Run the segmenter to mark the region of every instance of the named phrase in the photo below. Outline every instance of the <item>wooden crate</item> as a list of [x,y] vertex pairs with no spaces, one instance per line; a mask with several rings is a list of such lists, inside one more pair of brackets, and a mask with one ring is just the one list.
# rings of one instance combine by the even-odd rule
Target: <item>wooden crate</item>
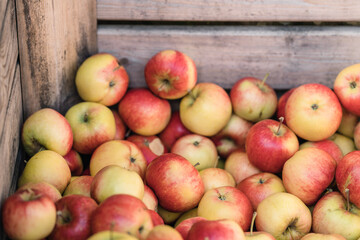
[[77,68],[85,58],[99,51],[112,53],[120,59],[130,75],[130,87],[145,86],[143,70],[148,59],[158,51],[169,48],[183,51],[195,60],[198,70],[198,82],[214,82],[228,89],[240,78],[249,75],[260,78],[270,72],[268,83],[277,90],[288,89],[305,83],[316,82],[332,87],[333,81],[339,71],[349,65],[360,62],[360,0],[354,0],[210,0],[155,0],[60,0],[50,1],[28,0],[2,0],[0,4],[0,98],[0,153],[0,203],[14,191],[24,157],[20,145],[20,134],[22,123],[30,114],[43,107],[51,107],[63,113],[73,104],[79,100],[74,85],[74,76]]

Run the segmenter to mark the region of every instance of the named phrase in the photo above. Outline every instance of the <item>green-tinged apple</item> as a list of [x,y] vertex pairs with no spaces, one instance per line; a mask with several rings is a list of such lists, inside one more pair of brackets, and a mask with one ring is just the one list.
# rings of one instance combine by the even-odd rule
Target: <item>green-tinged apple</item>
[[157,157],[161,155],[166,152],[167,152],[167,150],[164,145],[161,141],[159,137],[155,136],[144,136],[133,134],[126,138],[126,140],[132,142],[137,145],[137,146],[141,151],[146,160],[147,164],[148,164]]
[[283,123],[286,125],[285,114],[285,107],[288,99],[292,93],[295,89],[296,88],[292,88],[284,93],[284,94],[279,97],[277,107],[276,116],[278,120],[281,117],[285,118],[284,119]]
[[129,141],[125,140],[113,140],[106,142],[96,148],[91,157],[89,166],[91,175],[94,176],[103,168],[110,165],[117,165],[130,170],[137,172],[141,178],[144,178],[145,172],[147,167],[147,163],[145,158],[140,149],[133,143]]
[[167,210],[173,212],[184,212],[196,207],[204,193],[204,185],[198,171],[188,160],[181,156],[173,153],[165,153],[152,161],[148,166],[145,177],[147,185],[153,190],[158,199],[160,205]]
[[83,170],[83,162],[81,157],[79,153],[73,149],[71,149],[64,157],[64,158],[69,166],[71,173],[72,176],[79,176],[82,174]]
[[48,197],[36,189],[24,189],[9,196],[4,202],[2,206],[2,222],[4,231],[10,239],[41,239],[45,238],[50,234],[54,227],[56,222],[56,210],[55,203]]
[[158,209],[157,212],[163,220],[165,224],[172,225],[182,214],[182,212],[172,212],[165,209],[162,206],[158,205]]
[[195,223],[190,230],[187,236],[187,240],[204,240],[211,239],[222,240],[245,240],[245,236],[243,231],[239,225],[235,221],[226,219],[216,220],[211,221],[207,220],[200,221]]
[[183,240],[183,238],[177,230],[176,230],[172,227],[168,225],[157,225],[151,230],[146,239],[147,240]]
[[339,163],[336,169],[336,180],[337,186],[339,190],[345,198],[347,190],[349,195],[349,200],[359,208],[360,208],[360,149],[347,154],[343,158]]
[[154,55],[147,63],[144,70],[146,83],[150,90],[156,95],[162,98],[169,99],[177,99],[181,98],[187,94],[195,85],[197,81],[197,70],[194,61],[188,56],[184,53],[179,51],[173,50],[163,50]]
[[75,194],[91,197],[91,191],[90,191],[93,178],[93,176],[89,176],[83,175],[85,176],[80,176],[75,179],[69,183],[64,192],[63,195],[64,196]]
[[18,188],[16,192],[22,191],[28,189],[30,190],[28,191],[32,191],[36,190],[43,195],[47,196],[48,197],[54,202],[55,202],[61,198],[62,198],[62,196],[58,189],[52,185],[46,182],[29,182],[19,188]]
[[91,154],[98,146],[107,141],[114,139],[116,131],[115,119],[110,109],[102,104],[98,103],[90,102],[82,102],[72,106],[65,115],[71,126],[73,132],[74,138],[73,148],[78,152],[82,154]]
[[309,83],[297,87],[289,97],[285,107],[285,117],[287,126],[299,137],[309,141],[318,141],[326,139],[335,133],[340,125],[342,117],[342,107],[335,93],[328,87],[324,85],[316,83]]
[[115,57],[108,53],[98,53],[87,58],[79,67],[76,74],[75,81],[76,89],[80,96],[84,101],[101,103],[107,106],[111,106],[119,102],[127,90],[129,83],[129,77],[124,67],[120,65]]
[[249,230],[251,222],[253,212],[253,208],[249,200],[246,195],[236,188],[234,187],[225,186],[209,190],[205,193],[200,202],[198,206],[198,216],[203,217],[209,220],[213,220],[228,219],[232,220],[239,224],[241,228],[245,231]]
[[309,141],[302,143],[299,147],[300,150],[303,149],[311,147],[314,147],[325,151],[330,154],[337,163],[342,159],[343,155],[343,154],[339,146],[334,142],[328,139],[324,139],[326,140],[317,141],[315,142]]
[[356,115],[352,113],[351,113],[344,108],[342,108],[343,113],[341,122],[339,127],[337,131],[339,133],[350,138],[353,138],[354,136],[354,131],[355,127],[359,120],[359,117]]
[[24,123],[22,128],[21,137],[21,141],[25,151],[30,157],[42,150],[46,149],[54,151],[58,153],[63,156],[67,154],[71,150],[73,143],[73,134],[69,123],[64,116],[55,110],[48,108],[44,108],[37,111],[28,117]]
[[335,172],[337,164],[335,160],[325,151],[317,148],[305,148],[295,153],[285,164],[282,173],[282,178],[286,191],[296,196],[309,206],[315,204],[317,200],[321,197],[321,195],[332,182],[335,176]]
[[219,154],[223,158],[227,158],[234,150],[239,149],[245,150],[245,143],[247,134],[253,124],[252,122],[245,120],[234,114],[232,114],[231,118],[225,127],[217,134],[211,138],[215,144]]
[[255,212],[260,202],[269,196],[275,193],[281,192],[285,192],[285,188],[281,179],[277,176],[271,173],[259,173],[248,177],[241,181],[236,187],[240,190],[247,196],[250,201],[252,205]]
[[176,227],[183,221],[189,218],[197,217],[198,216],[197,211],[197,207],[196,207],[181,214],[180,216],[176,221],[174,225]]
[[48,239],[53,240],[65,240],[72,239],[85,240],[89,237],[91,233],[90,224],[90,219],[93,212],[98,206],[96,202],[91,198],[86,196],[78,195],[71,195],[69,196],[65,196],[55,203],[57,213],[56,224],[53,230]]
[[360,116],[360,105],[358,104],[360,101],[360,63],[358,63],[347,67],[340,71],[335,80],[333,86],[334,91],[339,99],[343,107],[355,115]]
[[345,240],[347,239],[338,234],[328,234],[312,233],[308,233],[308,234],[304,236],[301,240]]
[[154,226],[165,224],[163,219],[156,211],[149,209],[147,209],[147,210],[151,217],[153,225]]
[[102,231],[94,234],[90,236],[87,240],[138,240],[138,238],[132,236],[126,233],[116,232],[118,231],[105,230],[107,231]]
[[278,240],[298,240],[310,232],[312,223],[312,217],[309,208],[297,197],[289,193],[279,192],[281,193],[276,193],[266,198],[258,205],[257,212],[257,216],[255,222],[257,231],[264,231],[269,233],[274,236]]
[[53,151],[49,150],[45,150],[37,153],[27,162],[25,167],[18,181],[18,187],[21,187],[26,184],[30,182],[40,182],[44,181],[52,185],[58,189],[61,194],[69,183],[71,178],[71,174],[70,169],[65,159],[59,154]]
[[107,230],[115,231],[129,234],[141,240],[144,240],[152,229],[153,225],[151,217],[146,207],[141,200],[137,198],[127,194],[118,194],[112,196],[108,198],[98,206],[93,213],[91,219],[91,228],[93,233],[95,233]]
[[357,124],[354,130],[354,142],[356,149],[360,150],[360,122],[358,123]]
[[212,136],[218,133],[222,129],[224,128],[230,119],[232,112],[232,107],[230,97],[224,89],[218,85],[208,82],[202,82],[204,83],[199,83],[185,96],[180,100],[180,118],[185,127],[194,133],[206,136]]
[[246,77],[239,80],[232,86],[230,93],[231,100],[234,111],[235,114],[242,118],[253,122],[257,122],[266,119],[271,118],[274,114],[277,108],[277,96],[273,88],[267,84],[265,82],[268,76],[267,74],[263,80],[251,77]]
[[332,192],[323,196],[316,204],[313,211],[313,223],[312,228],[314,233],[331,234],[340,234],[348,240],[358,240],[360,237],[360,209],[353,204],[349,202],[338,192]]
[[248,158],[251,163],[259,169],[264,172],[277,173],[281,172],[285,162],[297,152],[299,148],[299,142],[297,137],[294,132],[282,123],[282,117],[279,122],[271,119],[266,119],[256,123],[249,131],[246,139],[246,143],[245,147]]
[[244,179],[250,176],[261,172],[260,170],[251,163],[250,163],[247,155],[244,151],[240,150],[236,150],[228,156],[227,160],[226,158],[224,169],[230,173],[234,178],[236,183],[236,185],[242,181]]
[[337,144],[338,146],[341,150],[344,156],[348,153],[356,150],[355,144],[353,139],[345,136],[341,134],[337,133],[335,133],[335,134],[328,138],[330,140]]
[[100,170],[94,177],[90,189],[91,197],[99,203],[103,202],[105,200],[109,197],[118,194],[127,194],[135,197],[142,200],[144,195],[144,184],[139,174],[135,172],[121,167],[116,165],[109,165]]
[[123,140],[125,137],[127,129],[127,127],[123,121],[120,117],[120,116],[117,110],[113,109],[110,110],[112,111],[115,121],[116,129],[116,133],[114,139],[115,140]]
[[202,217],[201,217],[193,216],[195,217],[188,218],[180,222],[175,228],[181,235],[184,238],[182,239],[187,239],[188,232],[189,232],[191,228],[195,223],[201,221],[206,220],[208,220]]
[[204,136],[196,134],[189,134],[179,138],[173,145],[171,149],[171,153],[174,153],[182,156],[188,160],[196,169],[200,171],[207,168],[212,168],[216,167],[218,160],[218,155],[216,147],[212,141],[208,138]]
[[156,96],[149,90],[145,88],[133,88],[135,89],[128,90],[124,97],[120,102],[118,106],[118,111],[121,118],[128,127],[134,132],[140,135],[149,136],[155,135],[159,133],[164,130],[168,123],[170,119],[171,115],[171,107],[169,101],[165,99],[162,99]]
[[146,185],[144,185],[144,195],[142,200],[145,205],[146,205],[148,209],[152,210],[157,211],[158,205],[158,200],[156,196],[152,190]]
[[208,168],[200,171],[200,175],[204,184],[205,188],[205,192],[211,189],[217,188],[219,187],[228,186],[235,187],[235,184],[236,186],[235,180],[231,174],[227,171],[223,169],[217,168]]
[[254,212],[253,215],[251,223],[250,231],[249,232],[245,232],[245,239],[248,240],[276,240],[271,234],[263,231],[258,231],[254,232],[254,225],[257,214],[257,212]]

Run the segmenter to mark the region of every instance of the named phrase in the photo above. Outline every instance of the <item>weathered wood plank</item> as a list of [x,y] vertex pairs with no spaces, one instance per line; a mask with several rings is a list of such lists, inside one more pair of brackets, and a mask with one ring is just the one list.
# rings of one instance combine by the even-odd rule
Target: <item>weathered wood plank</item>
[[78,67],[84,59],[97,51],[96,34],[97,21],[96,20],[96,0],[85,0],[75,1],[71,0],[53,1],[21,0],[16,0],[18,25],[23,98],[24,100],[24,116],[25,118],[37,110],[44,107],[51,107],[63,113],[73,104],[79,100],[77,96],[74,81],[75,74]]
[[97,7],[98,19],[103,20],[122,20],[185,21],[284,21],[351,21],[360,21],[360,1],[356,0],[265,0],[240,0],[236,1],[232,0],[199,0],[195,1],[191,0],[159,0],[155,1],[149,0],[97,0]]
[[348,65],[360,62],[360,49],[357,45],[360,41],[360,28],[355,26],[347,27],[228,27],[221,26],[213,27],[195,26],[191,27],[175,26],[139,26],[107,25],[98,27],[98,47],[100,52],[109,52],[121,59],[130,76],[130,87],[136,87],[145,86],[144,73],[144,68],[149,58],[162,49],[174,49],[184,52],[194,60],[198,70],[198,82],[214,82],[226,88],[230,88],[239,79],[246,76],[253,76],[261,79],[267,73],[271,73],[267,82],[276,89],[288,89],[305,83],[316,82],[332,87],[333,81],[340,70]]

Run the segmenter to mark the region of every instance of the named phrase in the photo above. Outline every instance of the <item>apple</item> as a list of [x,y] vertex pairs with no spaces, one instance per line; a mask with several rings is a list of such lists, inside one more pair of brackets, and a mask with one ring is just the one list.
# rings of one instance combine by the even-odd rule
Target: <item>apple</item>
[[252,122],[245,120],[234,114],[232,114],[231,118],[225,127],[221,131],[211,138],[215,145],[219,154],[223,158],[227,158],[234,150],[239,149],[245,150],[245,143],[247,134],[253,124]]
[[71,177],[70,169],[65,159],[59,154],[53,151],[49,150],[44,150],[37,153],[29,159],[18,181],[18,186],[19,188],[26,184],[30,182],[46,182],[56,187],[59,192],[62,193],[70,181]]
[[181,99],[179,108],[180,118],[185,127],[191,131],[191,132],[209,137],[214,135],[224,128],[230,119],[232,112],[232,107],[230,98],[226,91],[223,88],[216,84],[208,82],[202,82],[204,83],[199,83],[185,96]]
[[327,138],[335,143],[336,143],[341,150],[344,156],[348,153],[356,150],[355,144],[353,139],[345,136],[341,134],[338,133],[334,133],[331,137]]
[[285,188],[281,179],[277,176],[271,173],[259,173],[248,177],[241,181],[236,187],[246,195],[250,201],[255,211],[262,200],[271,195],[278,192],[285,192]]
[[246,140],[245,147],[248,158],[251,163],[263,172],[277,173],[281,172],[285,162],[297,152],[299,148],[299,142],[297,137],[292,130],[289,129],[286,125],[282,124],[282,119],[281,117],[280,122],[270,119],[261,120],[252,126],[248,133]]
[[303,240],[345,240],[347,239],[338,234],[325,234],[313,233],[309,233],[300,239]]
[[357,124],[354,130],[354,142],[356,149],[360,149],[360,122],[358,123]]
[[162,98],[169,99],[177,99],[181,98],[187,94],[195,85],[197,81],[197,70],[194,61],[188,56],[184,53],[174,50],[163,50],[154,55],[147,63],[144,70],[146,83],[150,90],[156,95]]
[[175,228],[181,235],[184,238],[182,239],[187,239],[188,232],[189,232],[192,226],[196,223],[200,221],[206,220],[206,219],[202,217],[198,217],[196,216],[184,220],[179,223]]
[[152,210],[157,211],[158,205],[158,200],[156,196],[152,190],[146,185],[144,185],[144,195],[142,200],[145,205],[146,205],[148,209]]
[[148,166],[145,177],[147,185],[152,189],[158,198],[159,204],[167,210],[173,212],[184,212],[195,207],[199,202],[204,193],[204,186],[199,173],[191,163],[182,156],[172,153],[166,153],[154,159]]
[[314,205],[321,195],[332,182],[334,178],[337,164],[335,160],[325,151],[317,148],[305,148],[295,153],[285,164],[282,173],[282,178],[286,191],[296,196],[300,199],[307,205]]
[[48,108],[44,108],[37,111],[28,117],[24,123],[22,128],[21,135],[21,141],[25,151],[30,157],[34,155],[38,152],[46,149],[54,151],[58,153],[63,156],[67,154],[71,150],[73,143],[73,134],[69,123],[64,116],[55,110]]
[[197,211],[197,207],[196,207],[181,214],[180,217],[178,217],[174,225],[176,227],[183,221],[189,218],[197,217],[198,216]]
[[357,116],[360,116],[360,108],[358,104],[356,104],[360,102],[360,90],[359,86],[360,82],[360,64],[354,64],[347,67],[340,71],[335,80],[333,86],[334,91],[339,99],[343,107],[348,111],[352,113]]
[[360,209],[353,204],[349,202],[338,192],[330,192],[322,197],[316,204],[313,211],[313,223],[312,228],[314,233],[331,234],[339,234],[347,239],[352,240],[356,240],[360,238]]
[[146,160],[147,164],[149,164],[152,160],[166,152],[167,152],[167,150],[164,145],[161,141],[159,137],[155,136],[144,136],[133,134],[126,138],[126,140],[132,142],[140,149]]
[[190,230],[187,236],[187,240],[204,240],[208,239],[225,240],[245,240],[245,236],[243,231],[239,225],[235,221],[226,219],[216,220],[210,221],[206,220],[200,221],[194,224]]
[[28,191],[32,191],[36,190],[43,195],[44,195],[50,198],[54,203],[61,198],[62,198],[62,196],[58,189],[52,185],[46,182],[29,182],[27,183],[16,190],[16,192],[22,191],[28,189],[30,190]]
[[64,157],[64,158],[69,166],[71,173],[72,176],[79,176],[82,174],[83,170],[83,164],[82,159],[79,153],[73,149],[71,149]]
[[349,200],[359,208],[360,208],[360,149],[347,154],[343,158],[338,164],[336,171],[336,180],[337,186],[340,192],[345,196],[348,188],[349,194]]
[[334,142],[328,139],[323,140],[314,142],[309,141],[302,143],[299,147],[300,150],[303,149],[311,147],[314,147],[325,151],[330,154],[337,163],[342,159],[343,155],[343,154],[339,146]]
[[86,196],[78,195],[68,195],[70,196],[65,196],[55,203],[57,212],[56,224],[52,232],[49,237],[50,240],[59,239],[80,239],[86,239],[90,236],[91,232],[90,225],[90,219],[93,212],[98,206],[96,202],[91,198]]
[[80,176],[75,179],[69,183],[64,192],[63,195],[64,196],[75,194],[91,197],[91,190],[90,192],[92,182],[93,180],[93,176],[89,176],[83,175],[85,176]]
[[151,217],[146,207],[141,200],[137,198],[127,194],[117,194],[108,198],[104,201],[97,207],[93,213],[90,221],[91,227],[93,234],[99,232],[107,230],[115,231],[129,234],[141,240],[144,240],[152,229],[153,225]]
[[115,121],[116,129],[116,133],[114,139],[115,140],[122,140],[124,139],[126,134],[127,128],[125,124],[122,119],[121,119],[119,114],[117,110],[113,109],[110,110],[112,111]]
[[159,204],[157,211],[157,212],[159,215],[163,220],[165,224],[172,225],[182,214],[182,212],[172,212],[165,209],[161,206]]
[[54,227],[56,222],[56,209],[54,201],[36,189],[27,188],[16,192],[8,197],[4,202],[2,206],[2,222],[4,231],[10,239],[41,239],[45,238],[50,234]]
[[138,238],[132,236],[127,234],[128,233],[124,233],[108,230],[104,231],[102,231],[94,234],[90,236],[87,240],[125,240],[138,240]]
[[96,200],[99,204],[112,195],[121,194],[127,194],[135,197],[142,200],[144,195],[144,184],[139,174],[135,172],[121,167],[116,165],[110,165],[103,168],[95,175],[91,184],[90,192],[92,198]]
[[216,167],[218,160],[218,155],[216,147],[212,141],[208,138],[204,136],[196,134],[189,134],[179,138],[173,145],[170,152],[183,156],[185,158],[199,171],[203,170],[203,169]]
[[167,99],[162,99],[156,96],[149,90],[145,88],[135,88],[128,91],[120,102],[118,106],[118,111],[121,118],[128,127],[134,132],[140,135],[149,136],[155,135],[159,133],[164,130],[168,123],[170,119],[171,115],[171,108],[170,104]]
[[278,240],[300,239],[308,233],[310,232],[312,223],[312,217],[309,208],[297,197],[289,193],[279,192],[281,193],[276,193],[266,198],[258,205],[257,212],[257,217],[255,221],[257,231],[264,231],[269,233]]
[[217,188],[219,187],[228,186],[235,187],[236,183],[235,184],[235,180],[233,177],[230,173],[223,169],[217,168],[209,168],[202,170],[199,172],[205,187],[205,192],[211,189]]
[[168,225],[157,225],[151,230],[146,239],[147,240],[183,240],[183,238],[177,230],[176,230],[172,227]]
[[308,84],[303,84],[295,89],[288,99],[285,108],[285,117],[287,125],[297,136],[309,141],[319,141],[328,138],[336,132],[340,125],[342,117],[342,107],[335,93],[328,87],[324,85],[315,83],[310,83]]
[[355,127],[359,120],[359,117],[356,115],[351,113],[344,108],[342,108],[343,113],[341,122],[339,127],[337,131],[339,133],[350,138],[354,138],[354,131]]
[[87,166],[87,168],[83,170],[82,176],[86,175],[90,175],[90,170]]
[[152,220],[153,226],[161,225],[164,224],[164,220],[162,218],[156,211],[149,209],[148,208],[148,212],[150,215]]
[[120,65],[115,57],[108,53],[97,53],[87,58],[80,66],[77,71],[75,79],[75,83],[77,91],[80,96],[84,101],[100,103],[107,106],[111,106],[119,102],[124,95],[128,87],[129,81],[128,75],[124,67]]
[[113,115],[110,109],[102,104],[98,103],[90,102],[82,102],[72,106],[65,114],[66,119],[70,122],[71,128],[73,132],[74,138],[73,148],[78,152],[82,154],[91,154],[97,147],[103,143],[114,139],[116,131],[115,120]]
[[250,162],[247,155],[244,151],[240,150],[236,150],[228,156],[227,160],[226,158],[224,169],[228,172],[234,177],[237,186],[237,184],[238,184],[244,179],[250,176],[261,172],[260,170],[251,163]]
[[117,165],[130,170],[137,172],[141,178],[144,178],[145,172],[147,167],[147,163],[145,158],[140,149],[132,142],[125,140],[112,140],[104,143],[97,147],[93,153],[91,157],[89,166],[91,175],[94,176],[103,168],[110,165]]
[[285,107],[288,99],[292,93],[295,89],[296,88],[293,88],[287,91],[279,97],[278,101],[276,115],[278,120],[281,117],[285,118],[284,119],[283,123],[286,125],[285,112]]
[[259,231],[255,232],[253,231],[254,227],[255,220],[257,215],[257,212],[254,212],[253,215],[251,223],[250,231],[249,232],[245,232],[245,239],[248,240],[276,240],[272,235],[268,233],[263,231]]
[[250,226],[253,212],[253,208],[247,196],[235,187],[226,186],[209,190],[205,193],[200,202],[198,206],[198,216],[203,217],[209,220],[229,219],[234,221],[239,224],[243,231],[247,231]]
[[268,85],[265,82],[268,76],[267,74],[263,80],[252,77],[246,77],[238,80],[232,87],[230,92],[230,96],[234,112],[238,116],[249,121],[256,122],[267,119],[272,117],[276,111],[277,107],[277,96],[273,88]]

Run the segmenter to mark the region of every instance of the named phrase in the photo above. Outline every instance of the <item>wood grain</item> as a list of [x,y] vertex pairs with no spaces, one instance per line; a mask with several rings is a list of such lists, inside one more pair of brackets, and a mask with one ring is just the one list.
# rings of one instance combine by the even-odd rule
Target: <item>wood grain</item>
[[288,89],[305,83],[316,82],[332,87],[333,81],[340,70],[349,65],[359,62],[360,50],[358,46],[360,39],[360,27],[354,27],[213,27],[195,26],[191,27],[175,26],[140,26],[107,25],[98,27],[98,47],[100,52],[109,52],[119,58],[124,65],[130,76],[130,87],[136,87],[145,86],[144,73],[144,68],[148,60],[159,51],[166,49],[174,49],[184,52],[192,58],[197,66],[199,82],[214,82],[228,89],[232,87],[234,83],[242,77],[251,76],[262,79],[267,73],[271,73],[266,83],[277,89]]
[[141,20],[164,21],[263,21],[331,21],[360,21],[360,1],[356,0],[265,0],[221,0],[158,0],[154,1],[150,0],[97,0],[97,15],[99,20]]
[[43,107],[50,107],[59,111],[64,114],[70,106],[79,101],[74,83],[74,79],[78,66],[88,57],[97,51],[96,34],[96,0],[85,0],[75,1],[71,0],[53,1],[21,0],[16,0],[19,38],[21,71],[22,79],[22,88],[24,103],[24,117],[26,118],[32,113]]

